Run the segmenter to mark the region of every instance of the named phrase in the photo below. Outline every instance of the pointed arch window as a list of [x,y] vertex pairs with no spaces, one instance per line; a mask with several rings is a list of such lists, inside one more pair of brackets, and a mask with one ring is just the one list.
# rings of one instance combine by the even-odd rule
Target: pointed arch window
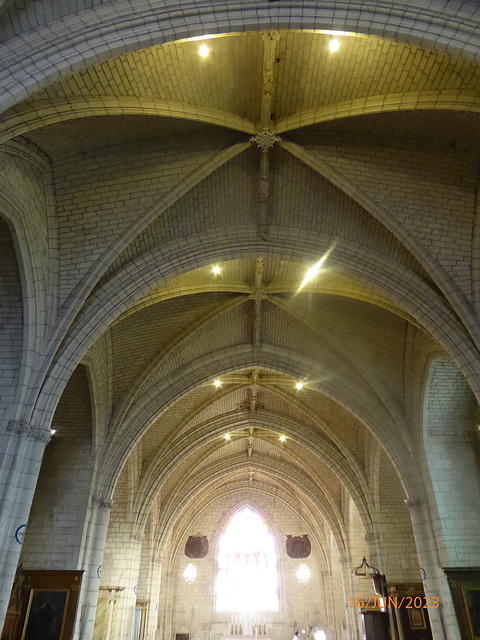
[[246,612],[263,611],[279,611],[277,554],[274,537],[261,517],[249,507],[245,507],[232,518],[219,540],[217,560],[218,568],[216,587],[216,607],[218,611]]

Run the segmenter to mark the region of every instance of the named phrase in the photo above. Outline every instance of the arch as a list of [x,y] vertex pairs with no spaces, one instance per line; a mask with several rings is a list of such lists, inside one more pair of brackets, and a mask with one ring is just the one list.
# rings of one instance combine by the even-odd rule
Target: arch
[[[299,516],[302,523],[309,531],[314,519],[310,521],[302,514],[298,514],[298,501],[281,487],[280,489],[267,486],[263,486],[261,496],[266,496],[281,503],[295,514]],[[224,486],[220,497],[230,497],[237,498],[238,495],[245,491],[249,485],[245,484],[239,484],[235,487],[228,485]],[[166,550],[167,542],[172,532],[164,529],[158,531],[158,551],[160,557]],[[209,509],[218,500],[218,495],[205,494],[205,499],[198,504],[199,511],[199,515]],[[186,509],[183,516],[180,516],[177,522],[177,530],[185,533],[192,520],[189,520],[188,512]],[[235,505],[221,516],[217,528],[218,532],[221,528],[221,523],[226,523],[231,514],[235,512],[239,505],[244,504],[245,500],[242,497],[243,502],[241,501]],[[174,542],[171,557],[172,564],[175,562],[181,549],[180,544],[181,536],[179,532],[176,537],[177,543]],[[346,557],[346,551],[342,544],[337,549],[339,556],[343,558]],[[330,565],[327,554],[321,553],[321,557],[324,561],[328,569]],[[251,494],[247,500],[252,504],[257,504]],[[321,539],[316,537],[316,542],[322,552]],[[271,527],[273,531],[277,531],[276,527],[272,523]],[[337,545],[337,539],[332,535],[335,545]],[[213,544],[215,546],[217,537],[214,537]],[[267,515],[266,519],[269,523],[270,520]],[[261,506],[257,509],[263,511]]]
[[[334,242],[335,238],[314,237],[310,234],[296,234],[293,239],[279,230],[267,245],[258,240],[257,231],[252,228],[241,233],[216,230],[212,233],[195,235],[144,255],[130,264],[97,291],[69,335],[69,345],[60,348],[54,358],[47,376],[47,365],[44,370],[45,382],[40,395],[35,402],[35,414],[42,415],[51,411],[73,367],[93,343],[128,306],[143,297],[149,289],[195,266],[195,268],[209,264],[213,260],[226,260],[258,252],[263,255],[285,257],[303,262],[307,259],[316,260],[320,251],[326,251]],[[420,278],[391,261],[387,264],[379,255],[382,271],[377,273],[373,252],[347,243],[337,242],[336,254],[331,258],[331,262],[363,279],[368,277],[388,292],[389,296],[414,317],[456,358],[476,392],[480,393],[480,365],[467,356],[476,349],[458,321],[436,292]],[[189,265],[185,265],[184,254],[190,255]]]
[[[255,426],[270,431],[276,431],[279,427],[293,441],[303,446],[321,459],[347,489],[352,498],[358,502],[357,506],[367,528],[371,526],[369,490],[364,477],[358,476],[357,471],[361,471],[358,464],[351,464],[333,447],[328,443],[320,442],[315,431],[311,429],[306,430],[306,435],[298,436],[300,422],[280,416],[278,414],[266,415],[260,415],[254,422]],[[154,501],[155,497],[174,465],[168,460],[168,456],[164,455],[163,460],[159,459],[150,468],[142,479],[137,496],[135,508],[141,527],[145,524]],[[201,444],[210,444],[218,440],[218,434],[224,431],[227,422],[235,430],[244,426],[247,421],[240,419],[234,422],[231,415],[217,424],[216,420],[200,425],[194,432],[194,444],[186,444],[183,438],[180,445],[184,447],[185,454],[184,458]],[[214,434],[206,439],[204,431],[215,429]],[[205,475],[205,481],[209,480],[209,472],[201,472],[201,476]],[[189,472],[181,484],[189,482]],[[288,481],[288,469],[285,469],[285,481]],[[340,523],[341,519],[340,513],[336,513]],[[290,456],[296,458],[295,454],[290,452]],[[301,460],[297,461],[301,467]],[[192,485],[190,492],[194,489]],[[336,512],[335,508],[331,509]]]
[[344,381],[323,379],[326,370],[303,354],[296,354],[287,349],[264,344],[260,353],[250,345],[240,347],[232,347],[199,359],[177,370],[174,377],[170,376],[164,379],[157,389],[157,396],[153,400],[148,393],[144,395],[143,404],[135,413],[130,421],[121,432],[114,434],[105,452],[104,463],[104,475],[105,489],[109,494],[113,489],[115,479],[123,466],[128,455],[128,451],[150,424],[168,407],[191,390],[203,384],[207,384],[215,376],[255,366],[280,371],[301,379],[322,380],[321,391],[343,406],[377,434],[388,451],[397,453],[399,461],[409,451],[395,427],[388,433],[387,425],[392,423],[387,412],[380,409],[378,401],[372,394],[368,398],[365,388],[357,386],[353,379],[347,388]]
[[215,434],[221,433],[227,428],[234,431],[244,428],[246,424],[253,424],[257,427],[275,432],[279,430],[320,457],[347,488],[351,494],[362,496],[367,508],[370,504],[368,487],[364,471],[354,453],[319,416],[308,410],[299,403],[293,403],[319,427],[320,435],[325,436],[320,439],[318,431],[302,422],[274,411],[258,410],[253,420],[231,412],[199,424],[186,435],[180,435],[186,422],[182,423],[173,435],[155,451],[146,462],[142,479],[138,489],[138,497],[135,504],[141,521],[146,521],[155,494],[159,489],[168,472],[161,454],[161,449],[168,449],[180,442],[191,451],[193,447],[189,441],[192,437],[199,442],[215,441],[215,435],[206,440],[203,432],[210,432],[215,428]]
[[7,221],[12,237],[15,248],[21,286],[23,318],[22,354],[15,402],[17,406],[15,418],[19,418],[25,401],[26,390],[32,382],[31,377],[34,373],[35,368],[31,360],[31,354],[36,352],[42,337],[41,327],[45,326],[46,311],[45,284],[42,273],[42,268],[38,259],[40,252],[37,245],[37,240],[30,225],[26,224],[26,212],[28,207],[22,196],[0,175],[0,209],[2,219]]
[[61,77],[116,55],[169,41],[212,33],[281,29],[290,27],[293,21],[296,28],[358,32],[415,43],[474,59],[479,59],[480,41],[478,34],[478,7],[467,6],[461,8],[436,1],[427,7],[419,0],[410,2],[408,6],[398,2],[365,2],[353,6],[346,2],[340,6],[332,0],[305,6],[299,11],[295,0],[261,6],[252,0],[232,5],[224,5],[212,0],[190,6],[188,12],[178,10],[178,3],[171,0],[161,3],[161,13],[156,3],[140,0],[133,5],[98,6],[38,27],[24,40],[22,36],[14,36],[4,44],[6,52],[4,59],[10,65],[2,71],[6,78],[2,111]]
[[426,270],[432,279],[445,296],[452,307],[459,310],[458,317],[465,326],[478,347],[480,343],[480,332],[473,306],[454,281],[446,269],[424,248],[407,228],[400,222],[392,217],[388,211],[365,191],[359,187],[326,161],[314,153],[297,144],[289,142],[280,142],[280,146],[302,161],[315,171],[328,180],[361,206],[383,225],[386,229],[392,233]]
[[[240,472],[245,470],[251,466],[265,475],[280,479],[282,483],[276,484],[276,491],[281,485],[282,491],[286,491],[285,487],[295,486],[302,496],[317,509],[329,526],[339,550],[344,552],[346,547],[346,536],[341,514],[328,492],[318,491],[318,485],[311,475],[304,470],[293,469],[285,462],[279,464],[277,459],[275,469],[272,468],[267,457],[262,455],[257,456],[254,463],[245,460],[243,456],[237,455],[230,459],[228,466],[225,462],[219,461],[202,471],[199,477],[205,484],[196,481],[192,473],[188,474],[175,496],[168,501],[159,523],[158,544],[164,535],[187,509],[188,505],[194,500],[197,510],[199,506],[199,493],[204,490],[211,497],[231,478],[236,478]],[[352,500],[360,507],[359,511],[362,522],[367,532],[372,531],[372,522],[369,514],[356,496],[352,496]],[[316,531],[310,520],[305,517],[305,523],[309,525],[311,532]],[[293,500],[296,494],[292,493]]]
[[365,97],[320,107],[288,116],[278,121],[275,130],[278,135],[300,128],[331,121],[365,115],[416,110],[435,110],[462,111],[476,113],[480,113],[480,99],[468,92],[448,90],[440,90],[436,91],[415,91]]
[[255,123],[234,114],[215,109],[198,107],[170,101],[157,100],[127,96],[114,97],[108,96],[96,97],[94,101],[84,98],[71,98],[67,101],[54,101],[46,107],[44,99],[38,103],[31,103],[20,113],[16,113],[4,119],[0,127],[0,144],[17,136],[23,135],[42,127],[83,118],[88,118],[100,116],[126,116],[139,115],[159,118],[164,117],[180,119],[220,126],[251,135],[255,134]]
[[423,432],[423,443],[430,476],[435,528],[442,566],[462,566],[462,560],[466,566],[480,561],[480,552],[477,545],[472,545],[472,532],[480,530],[480,497],[477,491],[468,491],[465,487],[473,487],[479,479],[477,424],[480,413],[478,404],[465,378],[454,362],[446,359],[433,359],[430,365],[424,399]]

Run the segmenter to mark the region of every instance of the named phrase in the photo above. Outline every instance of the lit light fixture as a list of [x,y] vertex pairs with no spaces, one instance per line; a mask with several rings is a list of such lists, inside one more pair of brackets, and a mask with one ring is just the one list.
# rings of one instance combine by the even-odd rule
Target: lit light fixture
[[339,48],[339,41],[336,39],[331,39],[329,43],[329,50],[332,52],[336,52]]
[[307,565],[303,564],[301,564],[296,573],[298,581],[302,584],[307,584],[309,581],[311,576],[311,572]]
[[224,437],[226,441],[230,441],[231,437],[229,433],[226,433]]
[[215,276],[216,275],[220,274],[221,270],[221,268],[217,265],[216,265],[212,267],[212,272]]
[[202,44],[199,48],[198,52],[201,57],[205,58],[207,57],[209,53],[209,49],[207,45],[206,44]]
[[52,434],[53,436],[56,432],[56,430],[54,429],[50,429],[51,436]]
[[214,383],[215,388],[217,388],[221,387],[221,383],[222,384],[220,380],[219,379],[215,379],[213,385]]
[[193,563],[189,563],[185,569],[183,573],[183,576],[185,580],[188,584],[193,584],[191,583],[195,582],[196,576],[197,571],[195,566]]
[[279,438],[280,442],[284,443],[286,440],[286,439],[285,435],[281,435]]
[[295,387],[297,390],[301,390],[303,387],[303,383],[299,381],[299,382],[296,383]]

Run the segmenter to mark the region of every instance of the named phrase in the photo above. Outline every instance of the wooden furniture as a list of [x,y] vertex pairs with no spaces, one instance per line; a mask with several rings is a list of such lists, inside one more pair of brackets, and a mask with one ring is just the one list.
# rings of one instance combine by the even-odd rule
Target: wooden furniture
[[419,583],[389,583],[386,585],[388,597],[395,599],[396,605],[390,604],[387,609],[391,619],[391,624],[394,640],[433,640],[428,613],[426,606],[425,595],[423,585],[420,581]]
[[71,640],[72,637],[79,592],[83,571],[58,571],[22,570],[22,578],[21,609],[12,640]]

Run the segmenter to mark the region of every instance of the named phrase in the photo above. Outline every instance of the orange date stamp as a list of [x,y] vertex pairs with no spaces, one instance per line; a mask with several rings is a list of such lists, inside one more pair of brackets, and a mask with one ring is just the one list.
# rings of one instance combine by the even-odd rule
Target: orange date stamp
[[391,608],[396,609],[402,608],[409,609],[418,609],[439,608],[439,598],[435,596],[434,597],[392,596],[384,597],[378,596],[374,596],[367,599],[363,598],[358,598],[354,599],[353,597],[347,598],[350,602],[350,608],[368,609],[377,607],[381,609]]

